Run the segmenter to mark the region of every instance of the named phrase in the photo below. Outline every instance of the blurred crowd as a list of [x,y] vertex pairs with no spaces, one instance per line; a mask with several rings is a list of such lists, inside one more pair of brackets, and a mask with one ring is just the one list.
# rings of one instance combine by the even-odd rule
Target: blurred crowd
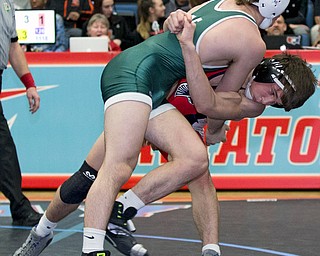
[[[36,45],[25,47],[26,51],[35,51],[39,52],[43,51],[60,52],[69,50],[69,41],[70,37],[109,37],[109,50],[114,51],[119,51],[124,50],[139,43],[156,34],[163,32],[163,23],[166,17],[173,11],[180,9],[187,11],[193,6],[203,2],[195,0],[131,0],[121,1],[119,4],[129,3],[135,7],[130,15],[117,12],[117,5],[114,0],[68,0],[66,5],[64,0],[14,0],[16,9],[53,9],[56,13],[56,41],[55,45]],[[267,43],[271,36],[275,41],[280,41],[275,46],[267,44],[267,49],[275,49],[279,48],[283,40],[287,40],[294,48],[312,47],[320,49],[320,0],[291,0],[289,5],[283,14],[274,22],[273,26],[266,30],[261,30],[261,34]]]

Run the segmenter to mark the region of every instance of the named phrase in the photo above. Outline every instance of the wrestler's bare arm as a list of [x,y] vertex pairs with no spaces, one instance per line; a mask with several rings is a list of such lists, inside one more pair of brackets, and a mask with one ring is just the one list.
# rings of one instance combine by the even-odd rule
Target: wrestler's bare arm
[[247,98],[244,94],[243,90],[237,92],[215,92],[215,101],[216,103],[213,110],[215,114],[208,117],[212,119],[227,120],[240,120],[244,118],[250,118],[258,116],[264,111],[265,105],[255,102]]
[[[259,54],[256,54],[257,58],[253,61],[242,64],[248,53],[242,50],[242,54],[240,57],[238,52],[233,54],[238,61],[233,61],[229,66],[225,74],[219,82],[215,93],[208,82],[206,77],[203,72],[202,66],[194,47],[189,43],[183,44],[182,48],[187,68],[190,67],[187,71],[187,79],[189,86],[191,96],[195,104],[197,111],[204,114],[208,117],[208,127],[207,134],[208,144],[212,144],[225,141],[225,131],[229,128],[224,123],[225,120],[239,120],[245,117],[252,117],[260,115],[264,111],[264,106],[253,102],[247,99],[241,94],[229,92],[230,93],[219,94],[219,91],[239,91],[239,90],[255,66],[259,63],[262,58]],[[241,53],[241,48],[237,50]]]
[[[258,65],[263,57],[265,50],[265,46],[262,41],[253,40],[253,42],[249,39],[257,39],[257,27],[248,21],[244,23],[251,36],[244,40],[239,32],[232,27],[232,23],[228,22],[223,22],[223,24],[216,27],[207,32],[200,44],[200,51],[198,56],[193,40],[195,26],[186,14],[184,18],[183,28],[181,32],[177,33],[177,37],[180,43],[186,67],[187,79],[189,86],[190,94],[196,107],[197,111],[212,119],[220,118],[216,122],[212,131],[209,122],[209,131],[214,132],[224,127],[224,119],[240,119],[244,115],[241,108],[237,111],[232,107],[230,112],[225,109],[232,105],[224,103],[212,89],[203,70],[202,64],[214,66],[223,65],[228,65],[228,69],[219,83],[217,91],[233,91],[237,92],[245,81],[248,75],[256,65]],[[232,31],[233,38],[224,38],[220,35],[225,35],[230,33],[221,33],[224,31]],[[224,116],[218,116],[218,113],[225,112]],[[177,25],[172,18],[173,27]],[[240,45],[235,43],[235,37]]]
[[240,89],[248,75],[262,60],[266,50],[265,45],[255,24],[243,18],[236,18],[225,21],[209,30],[203,37],[197,50],[202,65],[217,66],[223,66],[227,64],[228,68],[220,82],[217,89],[219,91],[237,91]]
[[[202,64],[214,66],[229,64],[226,72],[218,84],[216,91],[231,91],[238,92],[242,86],[249,74],[261,61],[265,48],[258,46],[252,46],[250,50],[246,49],[240,49],[244,47],[235,46],[236,50],[227,48],[223,45],[223,40],[221,38],[217,38],[212,31],[207,33],[200,45],[200,54],[197,53],[193,40],[193,34],[195,29],[195,25],[189,22],[185,16],[184,28],[181,33],[177,34],[177,38],[179,39],[186,67],[187,79],[189,86],[190,94],[196,107],[197,111],[211,118],[216,118],[217,110],[221,104],[216,97],[206,76],[203,70]],[[204,41],[210,40],[210,34],[212,39],[217,45],[221,44],[218,51],[210,48],[209,44],[203,44]],[[201,48],[202,44],[208,46]],[[201,55],[205,55],[207,57],[202,57]],[[226,45],[229,43],[224,43]]]

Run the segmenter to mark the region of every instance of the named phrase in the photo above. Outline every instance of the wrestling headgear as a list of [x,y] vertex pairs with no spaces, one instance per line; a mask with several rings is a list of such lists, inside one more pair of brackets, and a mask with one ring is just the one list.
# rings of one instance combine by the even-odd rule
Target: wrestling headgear
[[255,2],[251,4],[258,6],[258,7],[260,14],[265,18],[259,26],[262,29],[266,29],[272,25],[272,20],[283,13],[289,4],[290,0],[259,0],[259,2]]
[[[275,83],[283,90],[285,86],[284,85],[280,80],[283,78],[288,82],[294,91],[296,91],[295,85],[294,84],[290,78],[285,74],[283,66],[280,62],[274,59],[270,58],[265,58],[267,59],[263,59],[261,63],[255,68],[252,74],[252,78],[250,83],[247,85],[246,90],[246,96],[250,99],[252,99],[252,94],[251,96],[250,90],[251,82],[254,81],[262,83]],[[276,104],[271,106],[283,108],[283,106],[279,105]]]

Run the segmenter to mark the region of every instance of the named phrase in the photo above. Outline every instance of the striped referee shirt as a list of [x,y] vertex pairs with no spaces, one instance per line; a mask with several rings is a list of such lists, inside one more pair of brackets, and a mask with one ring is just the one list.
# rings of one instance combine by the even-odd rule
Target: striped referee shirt
[[17,40],[17,36],[15,18],[14,4],[13,4],[12,0],[0,0],[0,70],[2,70],[6,68],[9,60],[9,56],[10,46],[11,42],[16,42]]

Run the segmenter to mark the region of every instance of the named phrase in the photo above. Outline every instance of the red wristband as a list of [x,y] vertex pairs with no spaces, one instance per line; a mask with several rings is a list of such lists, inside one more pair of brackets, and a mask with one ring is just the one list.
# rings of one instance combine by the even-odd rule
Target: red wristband
[[31,72],[27,73],[20,77],[21,82],[23,83],[27,90],[28,89],[32,87],[36,87],[35,84],[34,80],[31,73],[29,73]]

